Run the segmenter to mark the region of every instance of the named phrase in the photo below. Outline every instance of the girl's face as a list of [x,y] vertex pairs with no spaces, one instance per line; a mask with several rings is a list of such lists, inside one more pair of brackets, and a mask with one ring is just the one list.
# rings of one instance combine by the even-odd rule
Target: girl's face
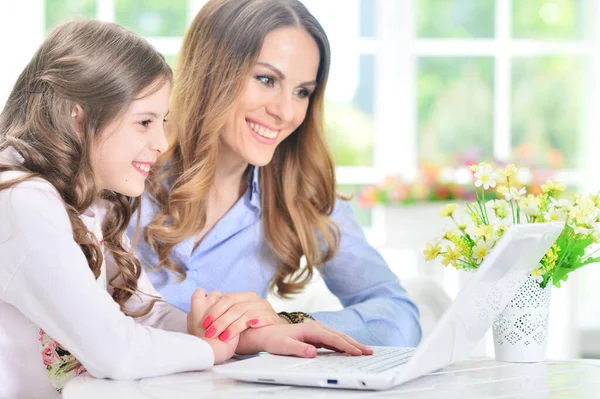
[[163,124],[169,108],[170,83],[166,83],[158,90],[151,92],[156,87],[150,87],[135,100],[130,103],[123,116],[111,122],[100,133],[99,140],[94,144],[91,156],[92,166],[100,189],[114,191],[127,196],[136,197],[143,193],[146,179],[151,166],[156,160],[158,155],[166,151],[168,145],[166,138]]
[[270,32],[265,39],[259,57],[245,83],[245,87],[221,135],[221,157],[226,157],[232,162],[264,166],[270,162],[278,145],[301,125],[306,116],[310,97],[315,88],[320,59],[319,49],[314,39],[305,30],[297,28],[282,28]]

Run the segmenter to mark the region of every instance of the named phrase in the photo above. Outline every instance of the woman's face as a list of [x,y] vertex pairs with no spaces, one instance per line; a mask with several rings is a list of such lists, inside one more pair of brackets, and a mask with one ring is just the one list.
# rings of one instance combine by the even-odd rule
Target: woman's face
[[238,100],[221,136],[221,150],[220,157],[231,163],[240,163],[264,166],[270,162],[277,146],[299,127],[306,117],[310,97],[315,88],[320,59],[319,49],[314,39],[305,30],[297,28],[281,28],[271,32],[266,36],[258,59],[246,81],[242,94]]

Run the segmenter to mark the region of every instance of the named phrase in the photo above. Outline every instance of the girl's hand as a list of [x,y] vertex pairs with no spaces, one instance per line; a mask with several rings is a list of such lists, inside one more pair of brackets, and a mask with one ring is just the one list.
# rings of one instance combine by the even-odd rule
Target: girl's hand
[[209,294],[206,293],[204,289],[197,289],[192,296],[191,301],[191,309],[187,316],[187,327],[188,333],[196,336],[204,340],[210,345],[214,352],[215,364],[219,364],[232,357],[235,353],[236,348],[240,337],[234,337],[227,342],[223,342],[217,339],[213,339],[205,337],[205,330],[202,325],[202,322],[205,318],[208,310],[217,303],[221,296],[219,292],[214,291]]
[[280,317],[278,315],[267,300],[263,299],[253,292],[229,293],[221,296],[217,290],[210,293],[220,297],[215,304],[208,309],[204,320],[202,326],[206,330],[205,337],[210,338],[217,338],[223,342],[227,342],[249,328],[254,328],[267,326],[277,324],[287,324],[287,321]]
[[300,357],[311,358],[317,356],[317,348],[324,348],[340,352],[344,352],[354,356],[373,354],[372,349],[358,342],[345,334],[330,328],[317,321],[304,323],[266,326],[262,328],[247,330],[241,334],[236,353],[240,355],[254,354],[263,351],[273,354],[282,355],[292,355]]

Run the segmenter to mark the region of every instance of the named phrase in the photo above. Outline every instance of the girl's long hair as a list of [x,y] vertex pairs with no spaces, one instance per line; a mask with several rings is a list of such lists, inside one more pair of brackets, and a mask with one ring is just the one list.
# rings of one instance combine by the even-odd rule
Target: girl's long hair
[[[320,56],[316,90],[311,96],[306,118],[298,129],[277,147],[271,163],[260,169],[262,213],[266,241],[279,263],[271,286],[281,297],[300,292],[312,276],[313,268],[330,260],[339,246],[339,230],[329,217],[335,204],[335,171],[333,161],[325,141],[323,123],[324,94],[330,63],[330,51],[328,39],[322,27],[301,2],[294,0],[209,0],[197,15],[186,33],[176,69],[176,81],[172,95],[171,116],[167,128],[173,145],[162,161],[161,172],[150,179],[149,189],[160,209],[144,232],[144,237],[157,253],[160,267],[165,267],[185,277],[185,270],[168,257],[176,244],[192,236],[205,226],[209,189],[214,184],[219,148],[219,137],[258,57],[267,34],[279,28],[297,27],[309,33],[318,45]],[[306,256],[306,267],[301,270],[300,263],[302,256]],[[163,185],[168,182],[169,190]]]
[[[135,313],[128,313],[124,303],[137,291],[137,283],[141,270],[140,264],[130,249],[124,247],[122,239],[137,204],[135,200],[115,192],[98,191],[90,160],[90,153],[104,127],[120,116],[132,101],[150,88],[157,90],[172,79],[171,69],[160,54],[141,37],[115,24],[90,20],[68,22],[57,27],[48,36],[19,77],[0,116],[0,151],[12,146],[25,160],[21,165],[0,165],[0,172],[15,170],[26,172],[23,177],[0,184],[1,191],[33,177],[42,178],[54,186],[63,201],[73,229],[73,237],[85,255],[90,268],[97,278],[100,274],[103,255],[99,244],[80,218],[81,214],[101,197],[110,202],[110,208],[104,220],[102,228],[106,250],[114,258],[119,272],[110,282],[114,290],[112,296],[124,312],[133,316],[143,316],[151,310],[152,305]],[[71,113],[77,108],[82,111],[76,127]]]

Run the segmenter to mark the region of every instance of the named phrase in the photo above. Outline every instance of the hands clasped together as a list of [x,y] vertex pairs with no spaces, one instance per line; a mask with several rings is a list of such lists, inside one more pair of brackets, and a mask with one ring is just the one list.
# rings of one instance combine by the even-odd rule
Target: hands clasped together
[[211,345],[215,355],[215,364],[221,363],[236,354],[245,355],[264,351],[272,354],[285,355],[293,355],[301,357],[316,357],[318,348],[324,348],[356,356],[373,354],[372,349],[359,343],[347,335],[327,327],[318,321],[296,324],[290,324],[276,313],[268,301],[251,292],[222,294],[216,290],[208,293],[203,289],[197,289],[191,298],[191,309],[188,315],[188,333],[198,336]]

